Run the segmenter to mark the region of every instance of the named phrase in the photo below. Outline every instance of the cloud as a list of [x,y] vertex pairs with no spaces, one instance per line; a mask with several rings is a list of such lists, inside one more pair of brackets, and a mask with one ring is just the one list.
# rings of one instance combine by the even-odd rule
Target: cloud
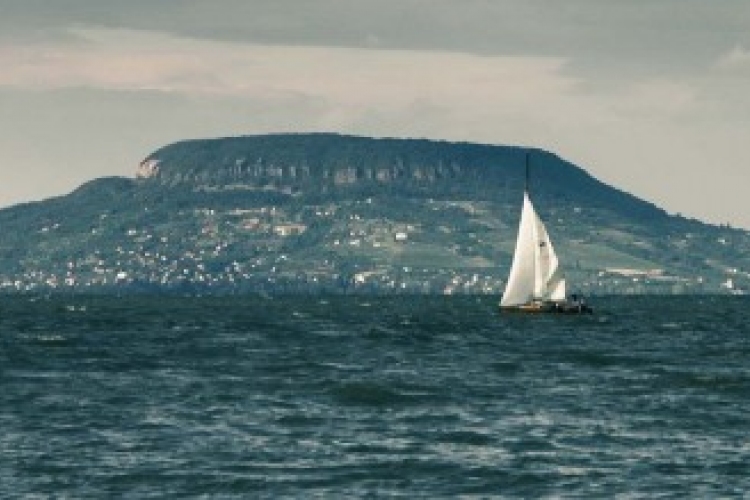
[[[115,144],[123,173],[150,151],[142,145],[156,146],[180,138],[278,131],[326,130],[369,135],[404,136],[541,146],[583,165],[604,180],[688,214],[710,213],[713,220],[728,220],[745,212],[740,191],[711,198],[709,193],[747,163],[745,141],[750,98],[745,90],[750,42],[748,0],[728,0],[719,8],[702,0],[606,3],[596,0],[545,1],[429,0],[321,0],[317,2],[232,0],[201,1],[195,0],[109,2],[24,0],[0,16],[0,100],[5,92],[29,133],[42,128],[50,133],[42,141],[58,137],[60,151],[95,135],[102,155]],[[0,152],[15,147],[14,164],[29,154],[16,147],[28,134],[20,134],[0,144]],[[69,159],[72,169],[105,168],[93,157]],[[19,119],[5,125],[3,136],[18,128]],[[717,171],[708,179],[705,174],[708,163]],[[73,114],[80,120],[69,126]]]
[[169,82],[185,80],[190,73],[199,71],[202,62],[196,60],[185,50],[179,52],[158,47],[161,37],[155,36],[140,36],[138,32],[111,30],[74,30],[77,43],[71,44],[41,43],[29,45],[23,44],[14,45],[6,44],[0,49],[0,63],[10,71],[0,76],[0,86],[35,89],[39,90],[78,87],[85,87],[126,90],[151,89],[158,87],[163,90],[168,90]]
[[549,57],[484,56],[450,51],[300,46],[208,41],[142,31],[78,28],[73,32],[80,40],[78,44],[21,46],[0,51],[0,65],[6,69],[0,76],[0,86],[41,91],[71,88],[84,88],[107,91],[168,93],[195,100],[235,101],[237,110],[250,103],[279,130],[302,128],[380,135],[418,136],[445,139],[542,145],[556,143],[559,129],[568,130],[601,121],[601,102],[575,91],[580,82],[566,73],[566,59]]
[[5,46],[0,50],[0,63],[4,69],[0,77],[0,85],[19,88],[50,89],[81,87],[111,90],[145,90],[182,93],[188,95],[216,95],[275,99],[300,95],[335,101],[355,106],[399,106],[418,100],[465,106],[501,102],[509,105],[537,100],[564,92],[576,83],[561,74],[565,59],[544,57],[489,57],[453,52],[326,47],[282,46],[194,40],[150,32],[85,28],[74,30],[83,43],[72,45],[48,44]]
[[48,36],[57,40],[75,26],[100,26],[105,28],[157,32],[187,38],[280,46],[320,46],[354,48],[380,47],[401,50],[456,52],[500,56],[544,56],[574,59],[580,69],[595,68],[598,72],[623,70],[656,73],[694,67],[710,60],[723,48],[738,43],[750,43],[747,23],[750,18],[750,4],[745,0],[722,0],[720,7],[704,0],[663,0],[647,2],[603,2],[599,0],[567,0],[563,2],[544,0],[382,0],[375,2],[364,0],[211,0],[130,0],[123,2],[108,0],[5,0],[0,18],[0,39],[6,36],[28,38]]
[[716,66],[721,70],[729,72],[750,72],[750,51],[740,45],[736,45],[733,49],[721,55],[718,60]]
[[684,81],[679,81],[660,79],[646,80],[629,84],[618,98],[612,100],[613,104],[612,109],[621,117],[627,117],[633,120],[638,118],[659,120],[669,122],[694,113],[699,105],[698,100],[699,91],[694,84]]

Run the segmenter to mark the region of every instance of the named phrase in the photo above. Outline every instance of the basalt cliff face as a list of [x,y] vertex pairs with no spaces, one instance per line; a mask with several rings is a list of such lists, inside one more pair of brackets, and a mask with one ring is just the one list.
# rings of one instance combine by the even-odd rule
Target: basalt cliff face
[[264,292],[277,293],[501,293],[513,250],[524,182],[526,154],[531,164],[530,188],[537,208],[546,222],[571,283],[583,291],[595,293],[741,293],[750,281],[750,238],[746,232],[671,216],[652,204],[600,182],[580,168],[548,152],[514,147],[404,139],[377,139],[326,134],[284,134],[185,141],[166,146],[149,155],[137,168],[134,179],[110,178],[92,180],[66,196],[0,210],[0,224],[5,230],[0,242],[0,290],[8,292],[60,290],[90,292],[123,291],[219,293]]
[[518,194],[523,185],[526,153],[532,158],[532,187],[536,197],[554,197],[558,203],[577,203],[619,213],[632,217],[660,218],[667,215],[655,206],[599,182],[579,168],[546,151],[514,147],[401,139],[377,139],[326,134],[290,134],[188,141],[172,144],[153,153],[138,166],[136,177],[148,184],[169,188],[182,187],[205,191],[238,190],[277,192],[285,195],[306,196],[330,193],[353,194],[398,192],[405,195],[445,197],[462,195],[470,198],[502,200]]

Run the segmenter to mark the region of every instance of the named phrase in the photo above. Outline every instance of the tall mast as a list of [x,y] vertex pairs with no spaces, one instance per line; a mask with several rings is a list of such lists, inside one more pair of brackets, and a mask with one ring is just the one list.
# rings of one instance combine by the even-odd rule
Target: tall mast
[[528,149],[525,154],[525,192],[528,193],[529,191],[529,154]]

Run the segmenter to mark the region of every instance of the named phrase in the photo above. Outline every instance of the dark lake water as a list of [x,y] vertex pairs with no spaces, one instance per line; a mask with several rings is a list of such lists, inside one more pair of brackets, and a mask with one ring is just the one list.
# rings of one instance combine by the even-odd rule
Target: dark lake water
[[4,297],[0,299],[0,488],[3,498],[495,498],[580,497],[674,498],[745,497],[750,493],[750,299],[705,296],[595,299],[596,315],[581,317],[499,315],[494,297],[412,297],[162,298]]

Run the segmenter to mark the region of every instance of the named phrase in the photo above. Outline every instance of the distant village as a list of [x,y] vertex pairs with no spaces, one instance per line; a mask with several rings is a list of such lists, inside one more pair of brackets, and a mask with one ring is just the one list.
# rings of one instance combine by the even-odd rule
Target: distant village
[[[425,236],[417,223],[395,223],[387,219],[367,218],[352,212],[342,217],[336,204],[306,207],[303,217],[274,206],[230,210],[198,209],[178,214],[183,225],[158,227],[130,226],[113,235],[109,215],[104,212],[90,230],[91,243],[88,252],[67,260],[60,266],[54,261],[25,261],[22,273],[0,273],[0,291],[9,293],[28,292],[120,293],[141,292],[180,293],[262,293],[453,294],[502,294],[510,261],[495,263],[482,256],[462,256],[457,244],[443,248]],[[660,269],[637,269],[622,267],[587,269],[571,266],[565,271],[576,290],[588,294],[701,294],[708,293],[745,294],[750,273],[736,268],[727,269],[725,278],[719,281],[700,276],[677,276]],[[295,241],[308,235],[323,221],[333,227],[316,246],[314,255],[299,251]],[[63,221],[37,228],[40,237],[54,239],[61,229]],[[461,257],[460,265],[446,261],[442,267],[438,261],[448,255]],[[450,234],[454,228],[438,225],[437,233]],[[101,242],[118,242],[113,245],[96,245],[97,237],[106,234]],[[469,238],[481,245],[481,238],[471,233]],[[414,253],[409,259],[393,259],[410,252]],[[195,227],[185,228],[192,221]]]

